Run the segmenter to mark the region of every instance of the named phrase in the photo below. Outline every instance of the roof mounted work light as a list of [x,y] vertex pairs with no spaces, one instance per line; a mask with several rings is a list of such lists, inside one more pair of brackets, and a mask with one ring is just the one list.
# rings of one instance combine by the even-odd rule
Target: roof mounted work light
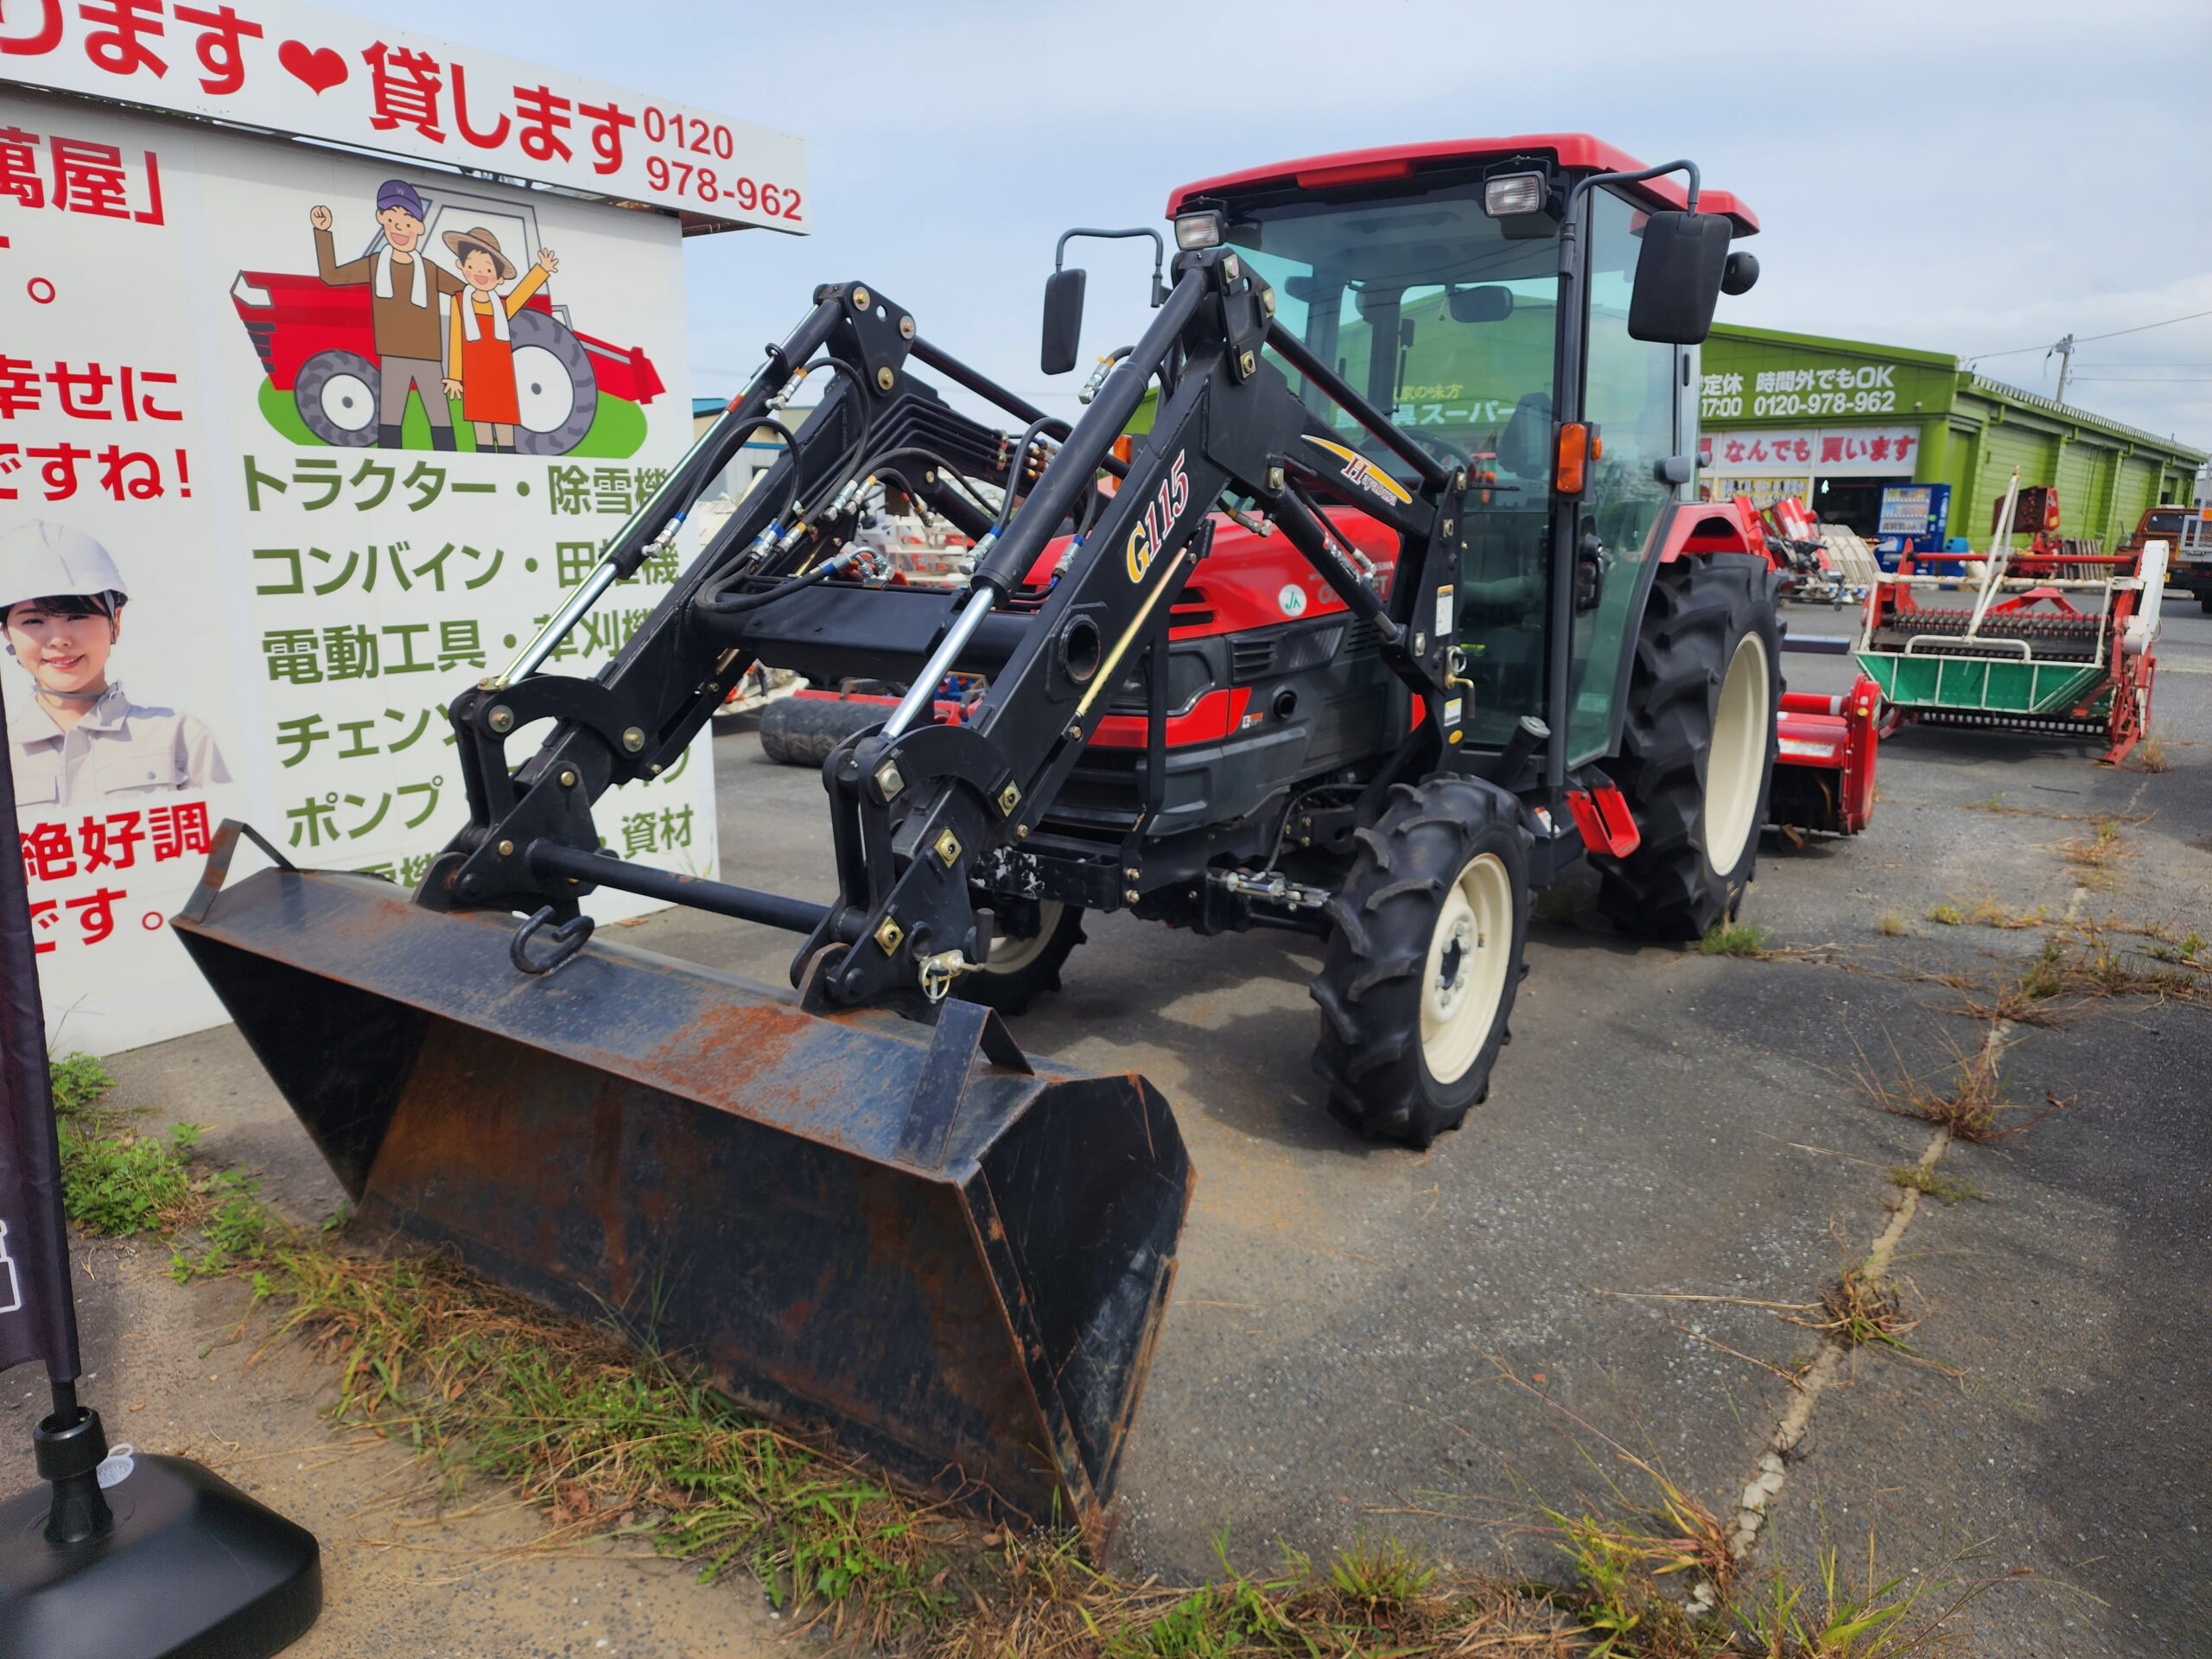
[[1188,251],[1219,246],[1224,238],[1224,216],[1217,211],[1209,210],[1178,215],[1174,220],[1175,240],[1179,250]]
[[1532,171],[1498,175],[1484,181],[1484,204],[1485,213],[1493,218],[1511,218],[1545,211],[1548,194],[1548,181],[1543,173]]

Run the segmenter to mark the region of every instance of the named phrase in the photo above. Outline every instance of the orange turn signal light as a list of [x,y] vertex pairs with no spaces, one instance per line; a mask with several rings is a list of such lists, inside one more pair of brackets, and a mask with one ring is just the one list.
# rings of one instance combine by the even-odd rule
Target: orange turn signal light
[[1591,430],[1583,423],[1565,423],[1559,429],[1554,487],[1562,494],[1580,494],[1585,486],[1586,462],[1589,456]]

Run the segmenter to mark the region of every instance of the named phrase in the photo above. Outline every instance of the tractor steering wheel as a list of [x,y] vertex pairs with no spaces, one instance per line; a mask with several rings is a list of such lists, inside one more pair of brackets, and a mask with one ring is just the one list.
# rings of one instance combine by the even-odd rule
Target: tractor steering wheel
[[1454,468],[1465,468],[1472,472],[1472,454],[1471,451],[1417,428],[1402,429],[1417,444]]

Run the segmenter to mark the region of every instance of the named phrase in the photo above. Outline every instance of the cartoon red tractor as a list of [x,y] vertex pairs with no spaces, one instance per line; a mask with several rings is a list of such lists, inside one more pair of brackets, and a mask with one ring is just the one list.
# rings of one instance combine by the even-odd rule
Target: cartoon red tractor
[[[232,287],[232,301],[273,385],[293,396],[302,423],[317,437],[334,447],[369,448],[377,441],[380,376],[372,330],[371,291],[365,286],[330,287],[316,275],[242,270]],[[519,454],[566,454],[580,444],[596,417],[600,394],[645,405],[666,388],[655,367],[641,348],[623,348],[571,328],[566,307],[556,307],[542,289],[513,317],[512,333],[520,416],[515,442]],[[459,194],[426,194],[426,249],[437,247],[442,230],[489,226],[527,263],[540,247],[534,207]],[[381,231],[365,250],[372,255],[384,245]]]

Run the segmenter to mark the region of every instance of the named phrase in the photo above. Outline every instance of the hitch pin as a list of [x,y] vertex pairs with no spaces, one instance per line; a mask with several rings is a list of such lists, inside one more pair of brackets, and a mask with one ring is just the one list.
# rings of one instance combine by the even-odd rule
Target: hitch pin
[[933,954],[922,959],[919,967],[920,985],[925,997],[931,1003],[940,1002],[948,995],[957,977],[963,974],[975,971],[976,965],[967,959],[962,951],[957,949]]

